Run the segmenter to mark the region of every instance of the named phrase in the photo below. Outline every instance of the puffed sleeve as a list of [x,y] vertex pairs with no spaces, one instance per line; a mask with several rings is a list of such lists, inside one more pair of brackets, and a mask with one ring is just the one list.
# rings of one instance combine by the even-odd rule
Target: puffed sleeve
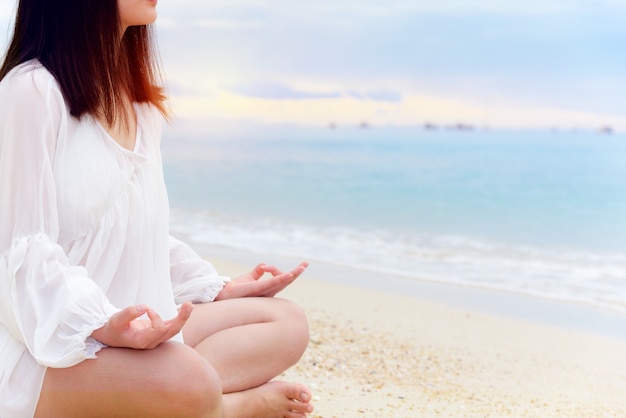
[[104,346],[89,336],[94,330],[100,328],[117,309],[109,301],[84,268],[70,265],[64,252],[57,242],[59,231],[55,185],[53,169],[56,148],[59,140],[63,137],[69,116],[61,93],[54,78],[40,65],[28,64],[17,68],[0,82],[0,323],[19,341],[24,344],[38,363],[50,367],[69,367],[94,356]]
[[202,258],[188,246],[182,242],[170,236],[170,270],[174,295],[176,303],[179,304],[189,301],[196,303],[208,302],[212,302],[230,279],[225,276],[220,276],[212,264]]

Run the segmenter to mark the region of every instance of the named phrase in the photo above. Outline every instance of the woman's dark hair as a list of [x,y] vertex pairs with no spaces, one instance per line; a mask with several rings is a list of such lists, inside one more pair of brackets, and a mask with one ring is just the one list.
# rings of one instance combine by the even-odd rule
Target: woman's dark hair
[[124,124],[126,115],[119,113],[123,103],[124,95],[128,94],[133,101],[150,103],[156,106],[163,114],[167,114],[163,89],[159,86],[160,76],[151,26],[136,26],[127,28],[120,42],[122,30],[118,12],[117,0],[19,0],[13,36],[0,71],[0,81],[15,67],[31,59],[38,59],[55,77],[73,116],[79,118],[86,113],[103,118],[111,125],[120,118]]

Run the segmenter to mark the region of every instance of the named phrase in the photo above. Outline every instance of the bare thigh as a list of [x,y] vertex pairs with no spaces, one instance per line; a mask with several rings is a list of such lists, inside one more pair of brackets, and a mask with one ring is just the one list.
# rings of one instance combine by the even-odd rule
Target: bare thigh
[[183,328],[184,342],[193,348],[207,338],[222,331],[248,325],[278,322],[284,322],[296,328],[308,340],[308,326],[305,314],[299,306],[290,301],[278,298],[261,297],[257,298],[251,297],[247,298],[240,298],[195,305],[191,316]]
[[221,417],[221,385],[218,375],[209,364],[191,348],[179,343],[167,342],[152,350],[137,350],[117,348],[106,348],[100,351],[97,359],[84,361],[73,367],[61,369],[47,369],[35,418],[65,418],[78,417],[82,418],[155,417]]
[[235,299],[195,305],[193,313],[183,328],[184,342],[193,347],[211,364],[220,376],[224,393],[238,392],[258,386],[269,381],[297,362],[308,345],[309,333],[307,321],[303,311],[293,302],[276,298],[239,298]]

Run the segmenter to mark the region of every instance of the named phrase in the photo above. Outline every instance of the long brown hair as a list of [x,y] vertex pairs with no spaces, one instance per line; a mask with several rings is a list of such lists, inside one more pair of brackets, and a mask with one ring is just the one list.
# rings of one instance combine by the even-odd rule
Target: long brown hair
[[57,80],[72,115],[79,118],[86,113],[103,118],[111,125],[117,121],[126,122],[123,106],[124,95],[128,95],[133,101],[150,103],[156,106],[162,114],[167,115],[156,51],[151,26],[136,26],[127,28],[120,43],[121,25],[118,12],[117,0],[19,0],[13,35],[0,70],[0,81],[15,67],[29,60],[38,59]]

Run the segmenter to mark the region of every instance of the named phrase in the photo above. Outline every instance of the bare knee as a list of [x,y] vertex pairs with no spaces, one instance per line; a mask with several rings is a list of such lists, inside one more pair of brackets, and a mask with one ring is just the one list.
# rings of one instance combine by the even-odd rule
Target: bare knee
[[185,346],[177,345],[172,356],[172,364],[160,371],[160,378],[153,384],[158,387],[154,387],[156,393],[160,393],[164,395],[163,403],[173,408],[170,416],[194,418],[221,417],[222,389],[220,378],[212,366],[194,350]]
[[296,363],[300,358],[308,346],[309,340],[309,329],[307,317],[303,309],[298,305],[291,301],[279,299],[281,308],[280,316],[288,343],[291,348],[292,359],[292,363]]

